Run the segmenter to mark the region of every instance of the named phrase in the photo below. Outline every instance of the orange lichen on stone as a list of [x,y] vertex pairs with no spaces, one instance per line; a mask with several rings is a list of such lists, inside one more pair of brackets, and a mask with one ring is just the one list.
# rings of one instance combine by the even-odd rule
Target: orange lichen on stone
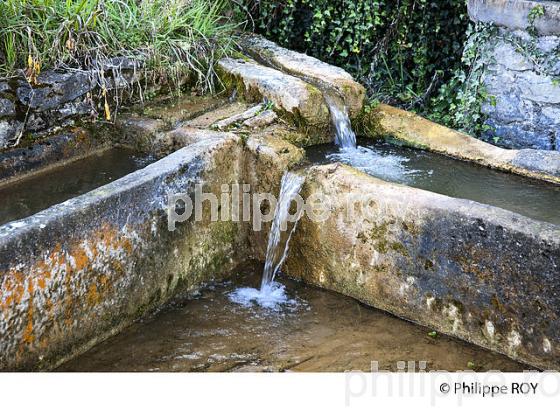
[[90,261],[85,250],[81,247],[76,247],[78,248],[72,251],[71,255],[74,259],[75,269],[76,271],[80,271],[84,269],[89,263]]
[[25,290],[24,276],[19,270],[12,269],[5,274],[6,278],[4,282],[2,294],[6,295],[4,301],[3,305],[3,309],[7,309],[13,304],[19,304],[23,297]]
[[43,277],[43,279],[50,279],[51,277],[51,268],[42,260],[41,260],[36,264],[37,268],[36,268],[38,275],[39,275]]
[[[133,241],[117,227],[109,224],[104,224],[97,229],[68,244],[59,243],[36,257],[35,261],[25,266],[15,265],[5,272],[0,272],[0,310],[5,319],[19,318],[19,341],[14,352],[19,357],[36,348],[46,349],[54,336],[80,322],[78,315],[84,308],[90,309],[98,305],[110,297],[109,292],[113,287],[113,282],[120,280],[126,271],[128,257],[133,253],[134,247]],[[40,325],[33,317],[38,313],[48,319],[49,325]]]
[[97,286],[95,283],[91,283],[89,287],[87,295],[87,300],[89,305],[93,305],[97,304],[100,300],[100,295],[98,291]]
[[132,253],[132,243],[128,238],[124,238],[123,240],[122,238],[122,247],[128,254]]
[[23,342],[27,344],[32,344],[35,338],[34,336],[33,327],[33,299],[31,298],[28,305],[27,324],[24,330],[22,337]]
[[107,286],[108,282],[108,277],[105,275],[101,275],[99,278],[99,280],[101,284],[103,287]]

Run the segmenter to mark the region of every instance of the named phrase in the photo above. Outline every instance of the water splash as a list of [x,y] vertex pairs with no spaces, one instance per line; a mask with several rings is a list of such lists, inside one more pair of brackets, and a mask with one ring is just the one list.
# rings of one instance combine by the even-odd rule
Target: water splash
[[286,293],[285,286],[276,282],[273,282],[264,288],[259,289],[248,287],[239,288],[227,295],[232,302],[242,305],[246,307],[250,307],[256,304],[264,308],[278,311],[282,306],[296,307],[297,303],[295,299],[290,299]]
[[349,149],[356,148],[356,136],[352,129],[351,122],[349,117],[347,108],[343,103],[342,99],[333,95],[326,93],[325,96],[325,100],[329,108],[331,116],[331,120],[335,129],[335,144],[344,149]]
[[260,289],[248,288],[241,288],[230,294],[230,299],[235,302],[243,305],[248,306],[254,303],[266,308],[278,309],[280,305],[288,305],[296,303],[287,297],[284,286],[275,282],[274,279],[280,269],[286,258],[288,253],[290,240],[299,220],[299,215],[294,215],[295,219],[286,239],[282,244],[282,233],[286,230],[291,218],[290,207],[292,201],[299,193],[301,189],[305,178],[292,172],[287,172],[282,176],[280,192],[275,208],[273,221],[269,235],[267,247],[265,265]]
[[411,159],[404,156],[396,154],[384,152],[380,152],[374,149],[366,147],[359,146],[354,149],[341,149],[337,152],[332,153],[327,155],[327,158],[332,161],[337,161],[349,165],[362,171],[368,174],[391,182],[404,183],[409,182],[415,176],[423,173],[422,171],[411,168],[407,164]]

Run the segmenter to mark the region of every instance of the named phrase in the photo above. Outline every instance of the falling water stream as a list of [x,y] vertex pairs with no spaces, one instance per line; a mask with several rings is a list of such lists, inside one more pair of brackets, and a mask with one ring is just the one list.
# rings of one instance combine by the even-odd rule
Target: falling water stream
[[[261,306],[275,309],[284,304],[296,303],[289,299],[286,295],[284,286],[274,281],[275,276],[279,271],[287,256],[291,237],[296,228],[299,215],[290,215],[290,206],[293,199],[299,194],[304,180],[303,176],[288,171],[282,177],[280,192],[275,209],[274,217],[268,240],[264,270],[260,289],[252,288],[240,288],[230,294],[230,300],[245,305],[256,303]],[[342,151],[356,151],[356,136],[352,129],[347,108],[341,98],[331,93],[325,92],[325,100],[328,106],[335,131],[335,141]],[[293,223],[286,235],[282,235],[288,228],[288,221]]]
[[352,129],[351,122],[349,117],[347,108],[344,104],[341,98],[326,92],[325,96],[325,100],[328,106],[335,131],[335,141],[336,145],[343,149],[351,150],[356,148],[356,136]]
[[[267,247],[265,265],[260,289],[250,288],[242,288],[238,289],[230,295],[231,300],[244,305],[248,305],[254,302],[264,307],[276,309],[279,305],[295,303],[286,296],[284,286],[273,280],[280,269],[287,256],[291,237],[296,228],[300,213],[290,214],[290,205],[299,193],[304,181],[305,177],[288,171],[282,177],[280,191],[274,213],[274,217],[269,235]],[[291,228],[287,229],[290,221],[292,223]],[[283,235],[286,240],[282,241]]]
[[263,277],[261,285],[261,291],[266,291],[272,284],[287,255],[289,247],[289,242],[296,227],[300,215],[294,215],[293,224],[283,247],[280,246],[282,232],[288,228],[288,222],[292,215],[290,213],[290,206],[292,201],[300,191],[304,181],[304,177],[291,172],[286,172],[281,181],[281,187],[279,197],[276,205],[274,218],[269,236]]

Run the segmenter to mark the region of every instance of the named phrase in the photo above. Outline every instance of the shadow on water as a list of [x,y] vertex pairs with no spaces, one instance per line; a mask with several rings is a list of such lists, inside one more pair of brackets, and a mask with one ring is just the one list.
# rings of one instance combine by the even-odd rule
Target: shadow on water
[[59,371],[321,371],[370,370],[372,361],[378,361],[380,369],[397,370],[397,361],[426,361],[426,370],[485,370],[520,371],[529,368],[505,357],[445,336],[429,337],[430,329],[415,325],[359,303],[353,299],[284,278],[279,279],[290,301],[277,309],[266,308],[255,302],[240,305],[232,300],[231,295],[241,287],[257,288],[261,280],[262,265],[249,265],[228,281],[205,286],[197,293],[179,298],[158,313],[133,325],[87,352],[60,367]]
[[535,219],[560,225],[560,186],[494,170],[473,164],[452,159],[445,156],[395,145],[382,141],[373,141],[359,138],[357,149],[340,150],[333,144],[314,146],[307,149],[307,155],[310,161],[316,164],[323,164],[335,162],[341,162],[361,170],[366,173],[384,180],[403,184],[453,197],[467,199],[509,210]]

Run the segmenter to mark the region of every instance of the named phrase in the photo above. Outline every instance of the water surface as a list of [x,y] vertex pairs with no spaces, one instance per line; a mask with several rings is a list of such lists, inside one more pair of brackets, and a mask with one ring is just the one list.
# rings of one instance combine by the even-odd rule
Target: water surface
[[350,298],[280,277],[289,300],[272,309],[259,305],[257,301],[240,304],[236,297],[236,290],[247,287],[258,288],[263,270],[261,265],[243,269],[231,280],[203,287],[198,293],[181,297],[158,313],[134,324],[122,332],[60,367],[59,371],[322,371],[371,370],[371,361],[378,361],[378,369],[397,370],[399,361],[425,361],[425,370],[486,370],[521,371],[528,368],[505,357],[445,336],[429,336],[430,329],[418,326],[364,305]]
[[308,158],[314,163],[323,164],[337,161],[350,165],[378,178],[458,198],[468,199],[509,210],[535,219],[560,225],[560,186],[494,170],[433,153],[395,145],[382,141],[374,141],[366,139],[360,139],[356,150],[340,150],[335,145],[329,144],[314,146],[307,149]]
[[51,206],[65,201],[73,197],[83,194],[108,183],[145,166],[153,160],[131,149],[125,148],[112,148],[65,165],[30,176],[13,183],[0,187],[0,225],[32,215]]

